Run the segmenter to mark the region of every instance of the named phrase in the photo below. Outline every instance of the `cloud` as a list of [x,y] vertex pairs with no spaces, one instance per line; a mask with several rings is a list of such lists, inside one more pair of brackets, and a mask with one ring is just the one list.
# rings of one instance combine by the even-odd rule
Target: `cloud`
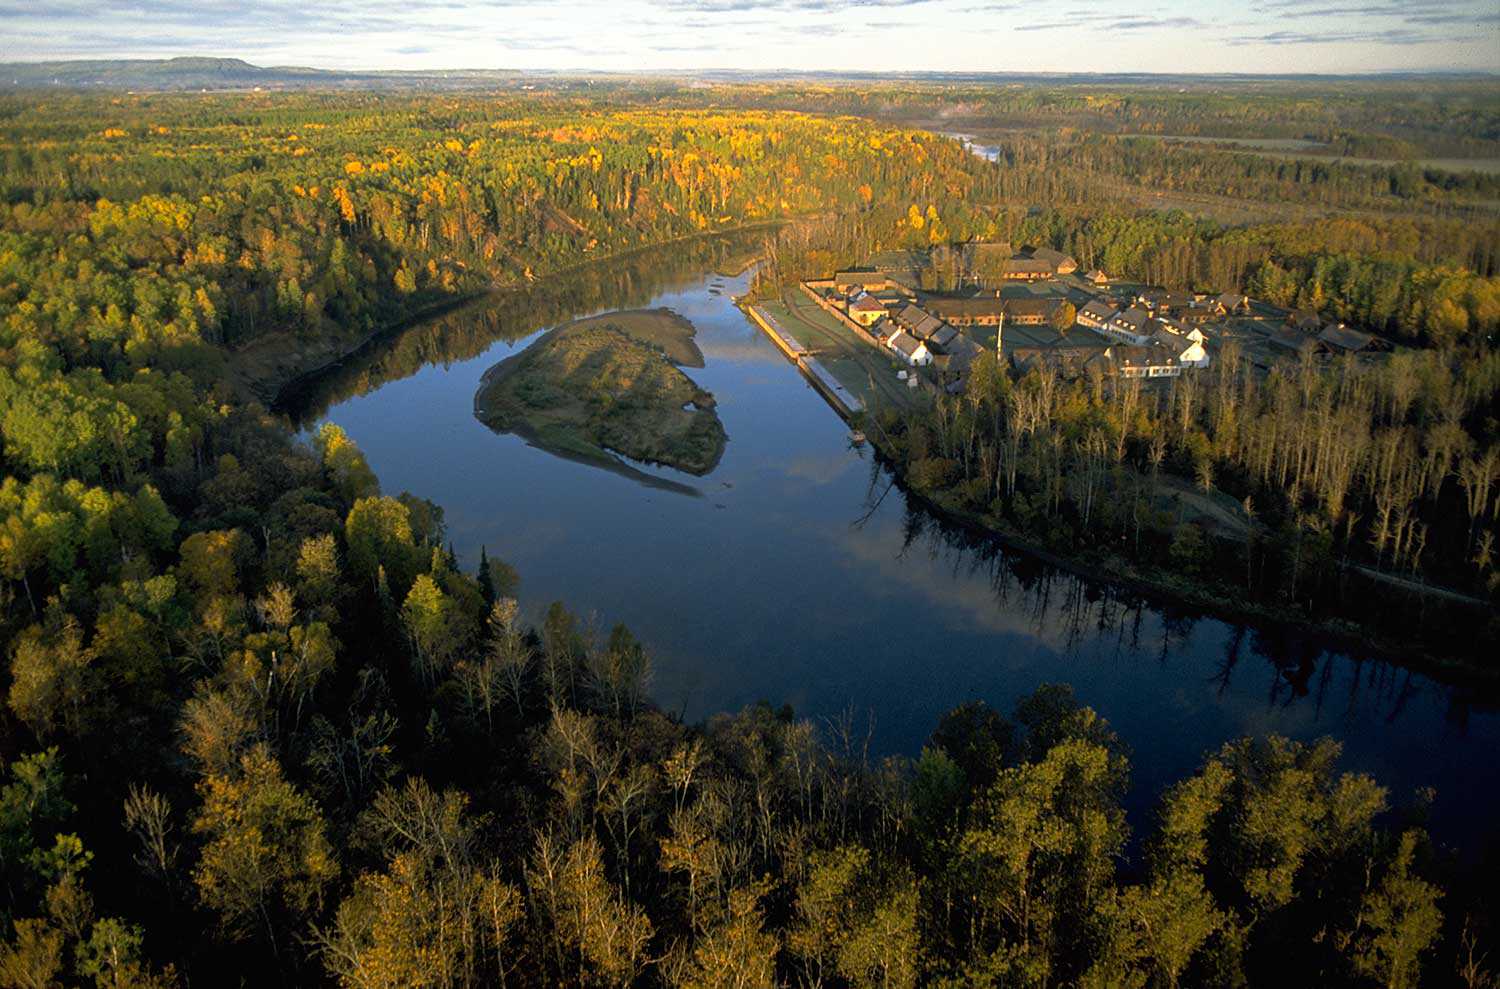
[[1065,19],[1037,24],[1021,24],[1013,29],[1020,31],[1075,30],[1086,29],[1092,31],[1129,32],[1157,30],[1180,30],[1199,29],[1205,26],[1199,19],[1188,16],[1158,17],[1129,15],[1122,16],[1117,13],[1103,14],[1078,12],[1074,14],[1063,14]]
[[[0,0],[0,60],[157,57],[181,54],[244,56],[265,65],[297,65],[354,70],[373,68],[432,69],[476,66],[530,69],[779,69],[888,72],[959,71],[1276,72],[1305,71],[1306,57],[1290,51],[1322,45],[1317,69],[1338,72],[1427,67],[1500,70],[1500,12],[1492,0],[1258,0],[1242,7],[1225,0],[1128,0],[1111,6],[1085,6],[1078,0],[1039,6],[1012,0],[414,0]],[[1112,46],[1107,61],[1079,62],[1077,45],[1113,38],[1135,38],[1145,43]],[[1046,32],[1048,45],[1004,44],[1004,37]]]
[[1231,45],[1268,45],[1272,46],[1350,44],[1410,46],[1447,43],[1463,40],[1457,37],[1438,37],[1406,29],[1397,28],[1383,31],[1353,32],[1307,32],[1281,31],[1230,40]]

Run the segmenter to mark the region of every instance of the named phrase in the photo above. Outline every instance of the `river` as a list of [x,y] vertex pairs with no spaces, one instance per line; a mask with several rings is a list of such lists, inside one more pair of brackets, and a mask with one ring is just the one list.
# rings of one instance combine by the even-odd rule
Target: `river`
[[[677,251],[598,268],[586,283],[486,303],[377,343],[339,369],[288,394],[285,410],[307,431],[334,420],[359,443],[389,493],[409,490],[444,506],[449,534],[465,566],[475,565],[481,545],[519,570],[523,611],[534,621],[554,599],[593,619],[602,632],[623,621],[647,644],[654,662],[654,699],[692,721],[764,700],[824,723],[850,716],[869,734],[872,755],[916,754],[945,709],[978,698],[1003,711],[1041,683],[1065,682],[1112,724],[1131,748],[1133,789],[1127,809],[1139,827],[1162,786],[1195,770],[1204,753],[1239,735],[1277,733],[1304,740],[1328,734],[1344,742],[1344,768],[1371,773],[1404,803],[1421,787],[1434,786],[1433,832],[1472,855],[1494,828],[1500,804],[1500,720],[1495,701],[1377,661],[1333,653],[1284,630],[1254,630],[1150,605],[948,531],[907,501],[867,450],[850,446],[848,428],[731,302],[747,280],[714,273],[729,257]],[[689,495],[553,456],[479,424],[472,412],[473,395],[483,372],[568,317],[641,306],[668,306],[694,322],[707,366],[687,373],[715,396],[730,443],[720,465],[703,479],[640,465],[641,470],[697,489]]]

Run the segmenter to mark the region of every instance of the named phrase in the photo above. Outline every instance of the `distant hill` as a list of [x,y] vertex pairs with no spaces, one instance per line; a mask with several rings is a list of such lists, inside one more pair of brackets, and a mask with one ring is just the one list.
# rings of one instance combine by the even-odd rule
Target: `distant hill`
[[358,71],[325,70],[291,66],[261,67],[237,58],[181,57],[157,60],[84,60],[0,63],[0,89],[85,88],[163,90],[278,88],[483,88],[517,79],[518,73],[508,70]]
[[665,79],[731,83],[816,81],[853,83],[898,82],[964,84],[1090,84],[1194,87],[1287,82],[1434,80],[1493,80],[1496,76],[1479,73],[1380,72],[1362,75],[1290,75],[1103,73],[920,72],[765,70],[720,70],[716,69],[631,72],[481,69],[413,70],[332,70],[293,66],[261,67],[237,58],[180,57],[165,59],[74,60],[41,62],[0,62],[0,90],[50,88],[132,90],[352,89],[388,89],[479,90],[515,86],[527,81],[544,81],[548,88],[585,87],[601,81]]

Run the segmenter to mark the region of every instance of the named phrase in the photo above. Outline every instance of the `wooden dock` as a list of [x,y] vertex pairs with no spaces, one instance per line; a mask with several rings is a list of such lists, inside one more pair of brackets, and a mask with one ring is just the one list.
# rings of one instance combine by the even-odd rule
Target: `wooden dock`
[[788,332],[782,328],[773,316],[754,305],[741,305],[741,308],[799,370],[807,381],[846,422],[852,422],[854,416],[863,411],[863,403],[840,384],[826,368],[799,342]]

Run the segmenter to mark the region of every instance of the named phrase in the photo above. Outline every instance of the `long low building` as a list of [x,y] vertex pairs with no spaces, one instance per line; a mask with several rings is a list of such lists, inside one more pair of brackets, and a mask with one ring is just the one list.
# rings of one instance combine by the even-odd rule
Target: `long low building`
[[932,314],[955,326],[997,326],[1006,313],[1006,301],[991,295],[970,298],[928,297],[923,299],[923,307]]
[[1002,321],[1015,325],[1046,325],[1058,320],[1069,302],[1062,298],[1029,298],[1003,299],[993,295],[966,298],[928,297],[923,299],[921,308],[955,326],[1000,326]]
[[1071,304],[1068,300],[1060,298],[1024,298],[1004,300],[1004,311],[1007,320],[1015,325],[1050,325],[1060,322],[1065,316],[1065,312]]

